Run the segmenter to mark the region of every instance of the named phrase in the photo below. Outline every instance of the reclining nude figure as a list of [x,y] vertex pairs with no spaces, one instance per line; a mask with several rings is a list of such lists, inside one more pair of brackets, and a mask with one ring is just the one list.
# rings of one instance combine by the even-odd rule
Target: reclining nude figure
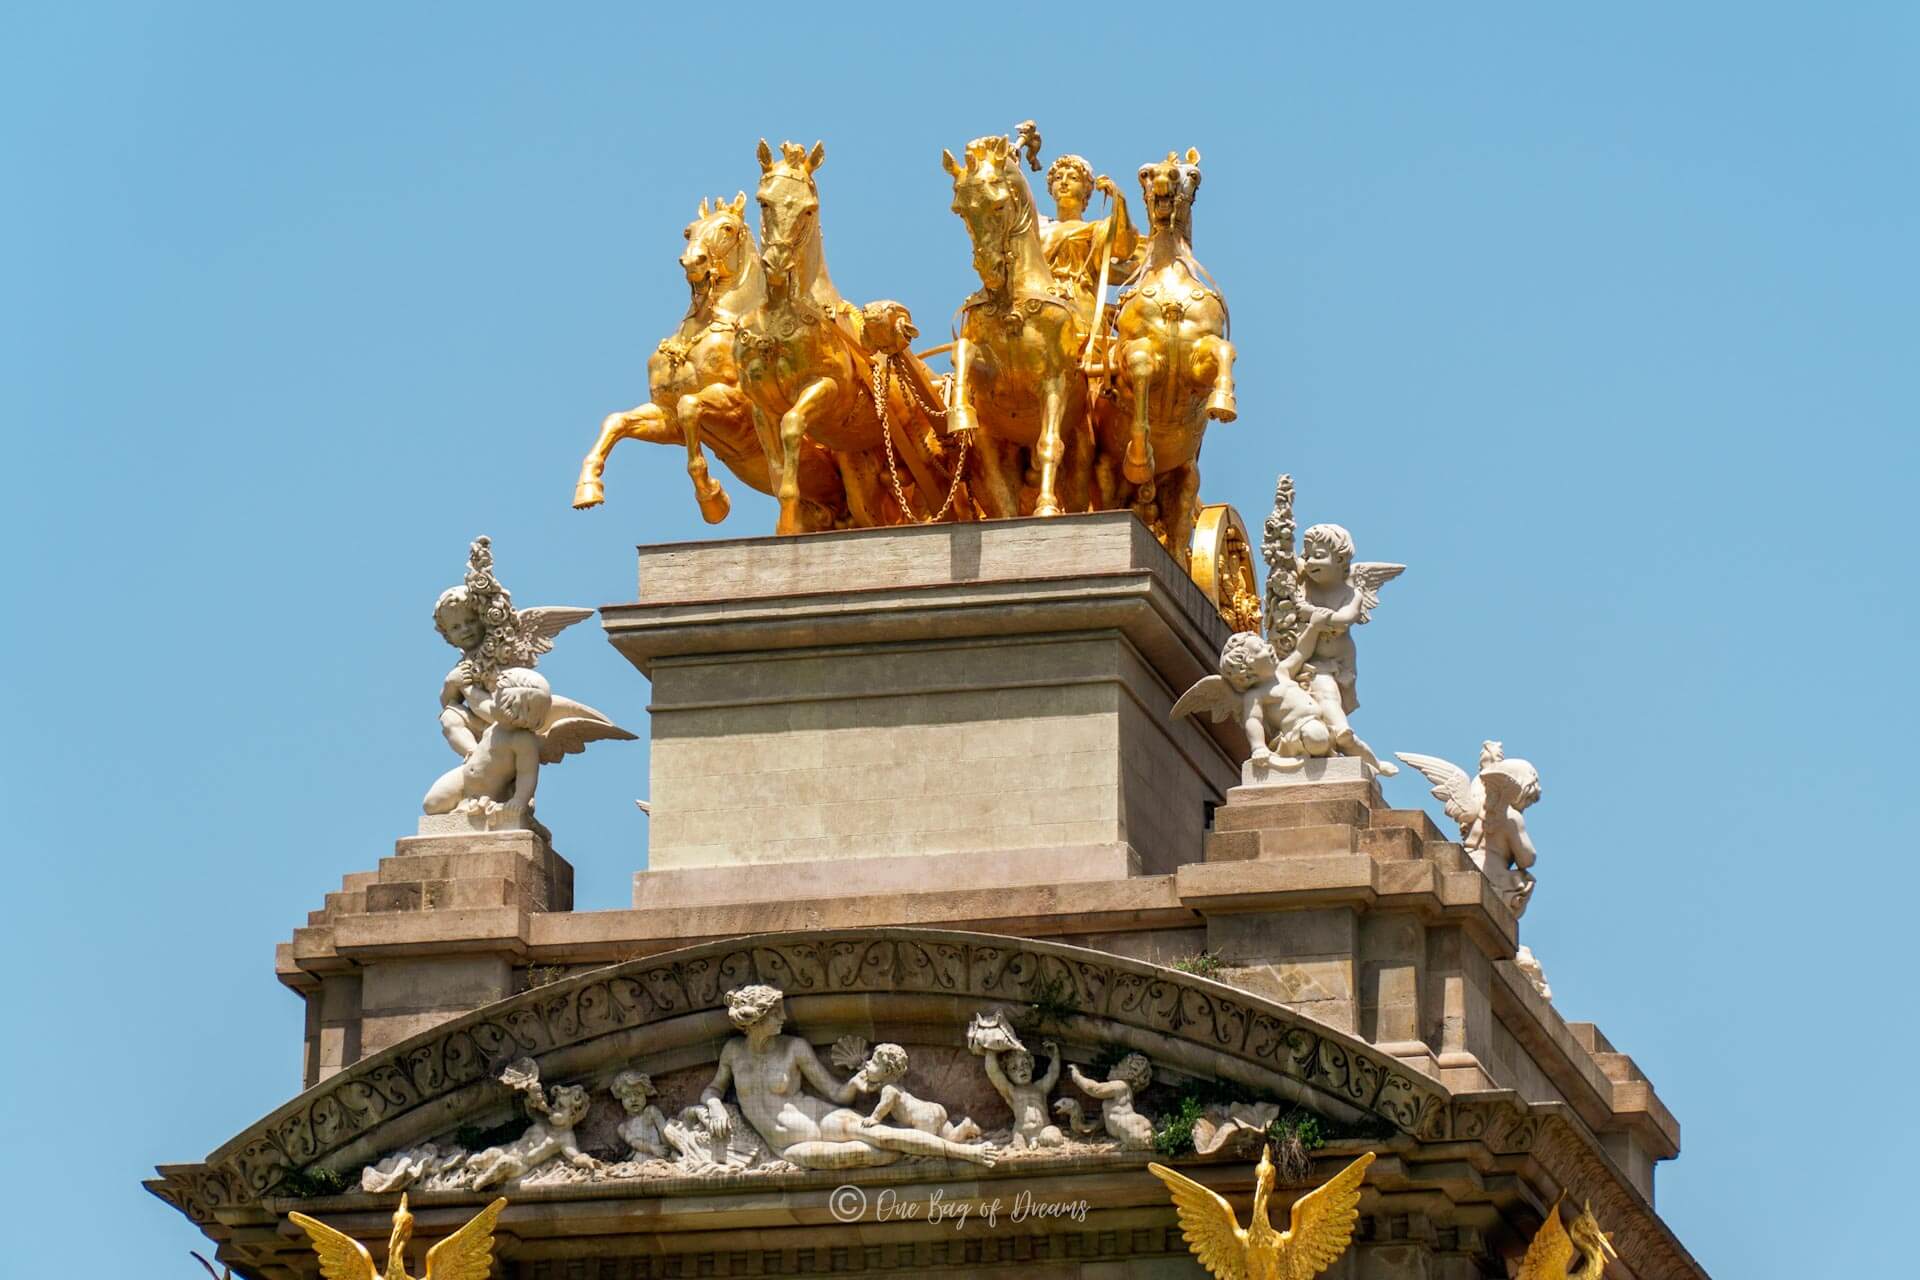
[[[837,1082],[805,1039],[781,1034],[786,1020],[782,993],[776,988],[755,984],[726,993],[729,1018],[742,1033],[725,1044],[714,1077],[700,1097],[708,1113],[708,1131],[724,1143],[731,1126],[722,1101],[731,1086],[741,1111],[777,1157],[808,1169],[842,1169],[890,1164],[904,1155],[953,1158],[991,1165],[995,1155],[988,1144],[957,1142],[917,1129],[867,1123],[868,1115],[850,1106],[860,1091],[856,1082]],[[809,1086],[826,1098],[808,1095]]]

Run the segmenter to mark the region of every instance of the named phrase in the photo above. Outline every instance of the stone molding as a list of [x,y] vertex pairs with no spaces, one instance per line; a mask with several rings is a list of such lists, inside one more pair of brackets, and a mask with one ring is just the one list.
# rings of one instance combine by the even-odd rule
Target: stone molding
[[[845,1016],[887,1016],[909,1001],[923,1013],[1029,1002],[1044,986],[1063,988],[1078,1011],[1058,1031],[1064,1045],[1121,1042],[1142,1046],[1177,1073],[1262,1084],[1340,1118],[1369,1117],[1392,1129],[1381,1148],[1439,1156],[1458,1143],[1522,1172],[1540,1209],[1560,1192],[1594,1203],[1640,1280],[1698,1280],[1704,1274],[1571,1108],[1563,1104],[1526,1104],[1510,1090],[1455,1093],[1377,1049],[1258,996],[1174,970],[1056,943],[945,931],[891,928],[760,936],[710,943],[585,973],[503,1000],[377,1053],[290,1102],[212,1153],[204,1164],[162,1166],[147,1188],[211,1233],[223,1236],[232,1224],[272,1220],[274,1191],[291,1171],[313,1167],[343,1167],[494,1104],[488,1091],[500,1061],[517,1056],[547,1057],[559,1077],[659,1055],[681,1059],[725,1038],[724,991],[753,981],[779,984],[808,1023],[831,1009]],[[756,1184],[760,1191],[801,1190],[845,1175],[805,1172]],[[739,1193],[722,1181],[649,1189],[647,1194]],[[540,1193],[540,1199],[608,1194],[602,1183]]]
[[1370,1116],[1427,1141],[1444,1141],[1463,1133],[1501,1149],[1525,1149],[1532,1125],[1517,1102],[1480,1101],[1461,1111],[1438,1084],[1383,1053],[1273,1002],[1191,975],[1076,947],[986,935],[903,929],[765,936],[714,943],[601,969],[508,998],[370,1056],[297,1098],[212,1153],[193,1187],[162,1198],[215,1210],[268,1195],[290,1173],[353,1151],[377,1149],[381,1129],[424,1106],[444,1112],[454,1093],[491,1082],[497,1064],[511,1057],[549,1055],[688,1016],[711,1015],[716,1033],[724,1027],[724,990],[756,981],[780,985],[795,1002],[807,997],[923,993],[977,1002],[1027,1003],[1047,984],[1060,984],[1088,1022],[1150,1032],[1190,1051],[1193,1061],[1246,1067],[1290,1082],[1332,1112]]

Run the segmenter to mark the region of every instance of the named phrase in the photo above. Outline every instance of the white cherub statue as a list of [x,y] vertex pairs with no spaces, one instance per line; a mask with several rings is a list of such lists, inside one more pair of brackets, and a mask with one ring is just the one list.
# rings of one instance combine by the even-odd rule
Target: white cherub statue
[[1398,773],[1395,765],[1382,761],[1352,728],[1348,718],[1358,708],[1355,647],[1350,628],[1368,622],[1382,586],[1404,572],[1404,565],[1375,562],[1355,562],[1354,538],[1338,524],[1317,524],[1305,530],[1299,555],[1295,553],[1294,488],[1291,476],[1282,475],[1277,482],[1274,507],[1265,523],[1261,551],[1269,569],[1265,594],[1265,623],[1270,641],[1285,657],[1282,667],[1293,670],[1311,697],[1330,734],[1334,754],[1359,757],[1384,776]]
[[940,1103],[918,1098],[898,1085],[909,1069],[908,1055],[903,1047],[894,1043],[877,1044],[853,1078],[853,1085],[863,1093],[877,1092],[880,1096],[873,1110],[859,1121],[863,1128],[870,1128],[891,1121],[953,1142],[966,1143],[977,1141],[981,1135],[980,1127],[967,1117],[951,1121],[948,1109]]
[[444,738],[464,763],[435,782],[422,806],[428,815],[472,811],[494,826],[501,816],[522,814],[532,806],[539,764],[552,764],[600,739],[632,740],[634,736],[591,707],[554,694],[533,668],[561,630],[593,614],[591,609],[552,607],[517,610],[493,573],[490,540],[483,536],[472,543],[464,583],[441,594],[433,611],[436,630],[463,655],[442,683],[440,722]]
[[1482,746],[1477,777],[1438,757],[1398,752],[1400,759],[1424,775],[1432,785],[1432,796],[1441,801],[1446,815],[1458,824],[1463,846],[1516,916],[1523,914],[1536,882],[1530,869],[1537,857],[1521,813],[1540,798],[1542,791],[1536,768],[1525,760],[1506,758],[1500,742],[1487,740]]
[[1081,1091],[1101,1102],[1102,1118],[1098,1126],[1084,1116],[1078,1100],[1065,1097],[1055,1103],[1056,1111],[1066,1117],[1076,1133],[1086,1135],[1102,1129],[1125,1150],[1148,1150],[1154,1147],[1153,1121],[1135,1109],[1135,1097],[1151,1083],[1152,1069],[1149,1060],[1140,1053],[1129,1053],[1110,1067],[1106,1081],[1093,1080],[1082,1073],[1076,1065],[1068,1064],[1071,1077]]
[[1309,665],[1302,669],[1307,686],[1333,734],[1335,750],[1341,754],[1359,756],[1385,776],[1397,773],[1397,766],[1379,760],[1369,746],[1354,733],[1347,717],[1358,708],[1356,685],[1356,651],[1350,628],[1368,622],[1382,585],[1403,573],[1405,565],[1354,561],[1355,545],[1346,528],[1336,524],[1317,524],[1305,530],[1298,566],[1300,584],[1296,603],[1299,631],[1294,653]]
[[628,1115],[616,1131],[636,1160],[669,1158],[670,1150],[665,1134],[669,1122],[657,1105],[653,1105],[654,1087],[648,1073],[625,1069],[610,1082],[609,1090]]
[[581,1086],[561,1086],[548,1093],[540,1083],[538,1067],[531,1059],[520,1059],[509,1065],[500,1076],[501,1083],[522,1094],[524,1107],[532,1123],[521,1137],[504,1146],[489,1148],[470,1157],[467,1164],[474,1189],[483,1189],[530,1175],[551,1161],[562,1160],[574,1168],[589,1172],[601,1169],[601,1162],[580,1150],[574,1128],[587,1116],[591,1098]]
[[1219,674],[1203,678],[1179,697],[1170,714],[1176,718],[1204,711],[1217,722],[1235,718],[1243,726],[1250,753],[1248,771],[1250,781],[1269,768],[1299,768],[1305,757],[1327,756],[1333,750],[1334,736],[1311,694],[1296,679],[1304,661],[1297,651],[1282,658],[1268,641],[1255,632],[1238,632],[1229,637],[1220,655]]

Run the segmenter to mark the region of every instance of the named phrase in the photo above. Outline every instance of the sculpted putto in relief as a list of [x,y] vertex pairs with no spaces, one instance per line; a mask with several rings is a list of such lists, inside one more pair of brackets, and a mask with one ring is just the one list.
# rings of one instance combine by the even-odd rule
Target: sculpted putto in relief
[[467,1162],[474,1189],[483,1189],[528,1175],[551,1161],[562,1160],[576,1169],[598,1171],[602,1163],[581,1151],[573,1129],[585,1118],[591,1102],[585,1087],[561,1085],[549,1095],[540,1083],[536,1064],[527,1058],[508,1066],[500,1081],[523,1095],[524,1106],[533,1124],[514,1142],[475,1153]]
[[875,1046],[870,1057],[855,1076],[853,1083],[863,1092],[878,1092],[880,1096],[873,1110],[860,1121],[863,1128],[872,1128],[894,1118],[910,1127],[955,1142],[976,1142],[982,1131],[969,1117],[950,1122],[948,1109],[942,1104],[918,1098],[898,1086],[897,1082],[905,1076],[910,1062],[905,1049],[898,1044],[882,1043]]
[[777,1157],[805,1168],[839,1169],[889,1164],[906,1155],[953,1158],[992,1165],[994,1151],[984,1143],[959,1142],[919,1129],[878,1123],[850,1106],[860,1091],[856,1083],[836,1081],[804,1038],[782,1034],[785,1020],[783,993],[772,987],[755,984],[726,993],[729,1018],[741,1033],[725,1044],[713,1079],[702,1094],[709,1134],[724,1141],[733,1124],[722,1103],[730,1088],[736,1096],[742,1113]]
[[1061,1129],[1049,1120],[1049,1096],[1060,1075],[1061,1057],[1057,1044],[1050,1040],[1041,1043],[1051,1059],[1045,1072],[1035,1080],[1035,1058],[1021,1043],[1004,1011],[976,1015],[967,1032],[968,1048],[983,1056],[986,1076],[1012,1112],[1012,1133],[1010,1145],[1014,1150],[1059,1146],[1068,1141]]
[[1074,1131],[1082,1135],[1098,1132],[1101,1128],[1124,1149],[1139,1150],[1151,1149],[1154,1144],[1153,1124],[1149,1118],[1135,1110],[1134,1097],[1151,1083],[1152,1069],[1149,1060],[1139,1053],[1129,1053],[1110,1068],[1106,1081],[1096,1081],[1086,1076],[1074,1065],[1069,1066],[1071,1077],[1081,1091],[1101,1102],[1101,1122],[1096,1124],[1086,1119],[1077,1100],[1068,1098],[1056,1102],[1056,1110],[1067,1116]]

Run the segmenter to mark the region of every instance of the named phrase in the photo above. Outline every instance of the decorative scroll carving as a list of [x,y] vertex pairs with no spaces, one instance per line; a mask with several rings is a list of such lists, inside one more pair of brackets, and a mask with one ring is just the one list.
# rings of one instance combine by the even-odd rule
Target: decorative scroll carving
[[199,1221],[222,1207],[247,1204],[274,1191],[290,1174],[326,1161],[423,1105],[498,1074],[496,1064],[570,1048],[612,1034],[725,1008],[725,991],[754,983],[782,986],[790,995],[927,992],[992,1004],[1024,1006],[1050,990],[1088,1019],[1136,1027],[1252,1063],[1415,1133],[1449,1112],[1445,1090],[1390,1058],[1256,995],[1230,995],[1175,971],[1057,944],[937,931],[883,930],[876,933],[772,936],[707,945],[563,979],[463,1017],[353,1066],[247,1131],[192,1171],[169,1169],[155,1191]]

